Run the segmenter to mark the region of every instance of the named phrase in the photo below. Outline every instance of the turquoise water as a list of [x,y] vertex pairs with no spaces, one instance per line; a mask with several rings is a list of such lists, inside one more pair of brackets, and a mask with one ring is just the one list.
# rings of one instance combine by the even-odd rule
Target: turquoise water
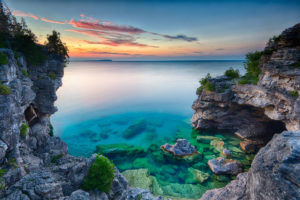
[[[182,198],[199,198],[205,190],[225,185],[228,181],[235,177],[213,175],[206,164],[209,159],[220,156],[220,154],[209,142],[197,141],[196,137],[200,135],[214,136],[224,141],[225,147],[231,149],[232,157],[248,165],[252,155],[246,155],[239,150],[239,140],[230,133],[212,131],[201,133],[192,129],[190,122],[193,112],[191,108],[193,101],[197,98],[195,91],[199,85],[198,81],[208,73],[213,76],[222,75],[230,66],[243,72],[243,61],[194,61],[192,62],[71,62],[65,70],[65,75],[63,79],[63,86],[57,91],[58,99],[56,103],[59,110],[52,118],[52,123],[54,127],[55,135],[59,136],[68,144],[70,154],[77,156],[89,156],[96,151],[97,144],[99,146],[97,151],[103,153],[111,159],[122,172],[127,170],[143,168],[148,169],[148,174],[156,180],[149,189],[155,193],[167,196]],[[190,162],[173,159],[162,153],[159,147],[166,143],[174,144],[177,138],[185,138],[196,146],[202,157],[196,161]],[[210,175],[208,179],[202,183],[195,181],[191,175],[194,168]],[[133,126],[135,129],[130,138],[125,137],[124,133]],[[127,175],[134,172],[126,171]],[[123,152],[126,158],[122,157]]]

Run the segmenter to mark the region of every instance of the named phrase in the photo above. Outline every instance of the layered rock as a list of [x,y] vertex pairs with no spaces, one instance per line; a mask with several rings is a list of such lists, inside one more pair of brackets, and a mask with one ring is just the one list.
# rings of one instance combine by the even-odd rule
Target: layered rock
[[[90,166],[95,158],[95,154],[90,158],[73,157],[68,154],[68,147],[60,138],[51,136],[50,123],[50,117],[57,109],[54,105],[54,101],[57,99],[56,90],[61,86],[64,68],[64,62],[57,59],[49,58],[43,65],[37,66],[31,66],[27,64],[23,56],[15,57],[13,52],[9,49],[0,49],[0,51],[6,54],[8,58],[8,64],[0,66],[0,82],[11,90],[9,94],[0,95],[0,157],[1,171],[6,170],[0,181],[1,188],[0,193],[0,198],[8,200],[23,199],[58,199],[63,200],[80,199],[84,200],[93,199],[129,199],[156,199],[149,191],[142,189],[134,188],[130,188],[125,178],[115,168],[115,177],[109,194],[97,191],[82,191],[80,188]],[[21,127],[25,127],[22,133]]]
[[190,158],[194,157],[194,156],[199,154],[199,153],[196,148],[189,143],[186,139],[177,139],[176,143],[173,145],[167,144],[163,145],[160,147],[164,152],[172,154],[174,157],[181,158]]
[[[255,200],[264,199],[270,200],[279,199],[300,199],[300,178],[299,174],[300,164],[300,139],[300,100],[299,96],[300,84],[300,23],[293,27],[286,30],[275,41],[270,41],[265,49],[260,61],[259,67],[261,71],[257,85],[238,85],[224,76],[208,80],[217,87],[215,92],[206,91],[202,91],[193,105],[195,112],[193,116],[193,124],[195,128],[202,129],[210,128],[219,129],[227,129],[235,131],[235,134],[244,139],[240,144],[241,149],[247,152],[254,152],[264,145],[268,142],[266,146],[260,149],[253,161],[249,172],[238,175],[236,180],[229,183],[226,187],[207,191],[201,199],[219,200],[224,199],[238,199],[242,200],[251,199]],[[222,90],[219,88],[227,88]]]
[[237,175],[237,174],[242,172],[242,164],[237,161],[230,159],[225,159],[221,157],[214,159],[208,161],[208,165],[213,172],[214,173],[219,175],[220,174],[226,174]]
[[[253,140],[258,140],[267,142],[271,139],[274,133],[279,133],[286,129],[291,131],[300,129],[300,98],[298,98],[300,87],[300,68],[296,66],[300,59],[300,47],[299,43],[300,23],[293,27],[284,31],[279,37],[278,42],[270,42],[266,48],[258,66],[262,70],[257,85],[238,85],[225,76],[209,80],[216,88],[216,92],[212,92],[203,90],[193,105],[195,112],[192,119],[193,126],[199,129],[205,129],[210,128],[234,130],[236,134],[242,138]],[[219,88],[227,88],[222,90]]]

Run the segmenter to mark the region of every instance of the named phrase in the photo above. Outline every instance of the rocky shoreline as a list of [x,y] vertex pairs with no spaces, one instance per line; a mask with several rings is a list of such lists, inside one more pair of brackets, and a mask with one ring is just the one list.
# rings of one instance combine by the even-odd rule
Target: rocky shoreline
[[214,87],[215,91],[202,90],[193,105],[195,112],[192,119],[193,126],[197,129],[208,129],[233,130],[235,134],[244,140],[240,144],[241,148],[246,152],[256,151],[261,148],[255,157],[250,168],[249,172],[239,174],[236,179],[223,188],[219,189],[214,189],[206,192],[201,199],[219,200],[224,199],[300,199],[300,178],[299,174],[300,160],[300,130],[300,100],[299,96],[300,86],[300,70],[299,66],[300,58],[300,24],[296,24],[295,26],[286,30],[280,35],[276,41],[270,41],[263,52],[258,65],[260,72],[259,79],[257,85],[247,84],[240,84],[226,76],[207,79]]
[[[216,88],[215,92],[203,90],[193,105],[195,112],[192,119],[193,126],[197,129],[207,129],[234,130],[235,134],[243,139],[239,146],[246,152],[253,152],[261,148],[254,159],[249,172],[242,173],[240,164],[230,159],[217,158],[209,162],[210,168],[217,173],[230,173],[234,175],[238,174],[237,179],[229,183],[226,187],[207,191],[200,199],[300,199],[300,193],[300,130],[300,100],[299,96],[300,84],[300,68],[296,66],[300,59],[300,23],[283,32],[276,43],[270,43],[265,50],[269,53],[262,56],[259,67],[261,72],[257,85],[240,85],[225,76],[208,79]],[[25,58],[21,55],[17,56],[11,49],[0,49],[0,53],[6,55],[8,62],[0,66],[0,80],[6,92],[0,95],[0,161],[1,165],[0,198],[9,200],[16,199],[34,199],[85,200],[89,199],[140,200],[159,200],[163,197],[154,197],[148,189],[134,188],[130,187],[123,175],[116,168],[112,187],[108,194],[97,191],[85,191],[81,190],[82,183],[95,159],[95,154],[90,158],[74,157],[68,154],[68,146],[58,137],[53,136],[50,120],[51,115],[57,111],[54,103],[56,99],[56,90],[61,86],[65,63],[55,58],[50,58],[42,65],[34,67],[26,63]],[[161,147],[167,154],[177,155],[181,157],[198,155],[198,151],[185,140],[178,140],[175,145],[166,144]],[[224,148],[224,142],[215,140],[213,144],[225,157],[230,155],[230,151]],[[128,129],[124,137],[130,137],[141,129],[136,125]],[[199,182],[203,182],[208,178],[207,174],[194,170]],[[138,170],[135,172],[146,176],[147,170]],[[199,140],[207,139],[198,135]],[[151,184],[156,180],[150,177]],[[135,186],[139,187],[141,183],[137,182]],[[130,179],[132,174],[125,174]]]

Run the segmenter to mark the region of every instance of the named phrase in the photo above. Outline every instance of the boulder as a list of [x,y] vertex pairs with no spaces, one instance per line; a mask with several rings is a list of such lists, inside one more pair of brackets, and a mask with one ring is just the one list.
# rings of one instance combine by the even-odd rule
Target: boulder
[[199,153],[196,148],[189,143],[186,139],[177,139],[176,143],[173,145],[168,144],[163,145],[160,147],[162,151],[172,154],[175,157],[183,158],[188,157],[192,157],[195,155],[199,154]]
[[237,175],[237,174],[242,172],[242,164],[237,161],[230,159],[225,159],[221,157],[217,157],[219,158],[213,159],[208,161],[208,164],[213,173],[218,174],[226,174]]

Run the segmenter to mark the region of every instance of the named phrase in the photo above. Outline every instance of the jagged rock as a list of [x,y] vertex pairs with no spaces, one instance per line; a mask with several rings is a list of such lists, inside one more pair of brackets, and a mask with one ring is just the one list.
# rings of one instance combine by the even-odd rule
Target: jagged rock
[[0,141],[0,160],[5,157],[6,151],[8,148],[6,144],[1,140]]
[[176,143],[173,145],[167,144],[163,145],[160,147],[162,151],[172,154],[175,157],[184,158],[188,157],[192,157],[198,154],[200,154],[199,153],[196,148],[189,143],[186,139],[177,139]]
[[236,180],[231,181],[226,187],[218,189],[209,190],[205,192],[201,198],[201,200],[225,200],[223,199],[234,200],[243,199],[244,195],[245,195],[246,187],[247,173],[242,173],[238,175]]
[[208,164],[211,170],[216,174],[226,174],[237,175],[237,174],[242,172],[242,164],[237,161],[230,159],[225,159],[221,157],[214,159],[208,161]]

